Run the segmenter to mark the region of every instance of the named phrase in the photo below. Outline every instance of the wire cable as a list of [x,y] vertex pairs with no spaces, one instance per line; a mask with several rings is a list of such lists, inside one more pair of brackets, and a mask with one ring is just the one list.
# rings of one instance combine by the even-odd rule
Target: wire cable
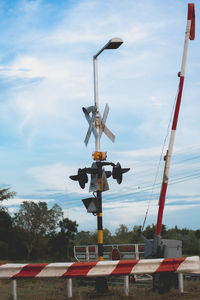
[[177,91],[176,95],[174,99],[174,102],[173,107],[171,112],[170,117],[168,124],[166,136],[165,136],[161,153],[158,164],[155,177],[154,180],[150,197],[149,196],[148,204],[146,212],[143,223],[142,227],[141,232],[143,232],[146,221],[150,207],[151,202],[153,198],[154,189],[156,184],[160,167],[160,165],[163,155],[166,142],[167,138],[169,134],[170,125],[172,120],[173,113],[174,111],[179,89],[177,89]]

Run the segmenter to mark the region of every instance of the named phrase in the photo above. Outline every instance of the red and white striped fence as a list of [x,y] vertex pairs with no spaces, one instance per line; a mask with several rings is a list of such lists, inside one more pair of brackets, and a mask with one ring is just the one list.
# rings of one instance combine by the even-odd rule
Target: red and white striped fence
[[127,279],[128,275],[151,274],[159,272],[174,272],[182,274],[185,273],[200,273],[200,256],[192,256],[194,257],[180,258],[150,259],[133,260],[115,261],[84,262],[60,263],[51,263],[29,264],[0,264],[0,279],[12,279],[12,288],[13,300],[17,299],[16,284],[16,279],[21,278],[48,278],[53,277],[68,278],[67,289],[68,297],[72,297],[72,278],[81,277],[93,277],[104,276],[125,275]]
[[158,272],[166,272],[189,273],[200,273],[200,260],[198,256],[192,256],[194,257],[180,258],[150,259],[133,260],[115,261],[86,262],[62,263],[51,263],[29,264],[0,264],[0,279],[7,278],[11,279],[24,278],[32,278],[65,277],[69,278],[78,277],[91,277],[121,275],[127,275],[150,274]]

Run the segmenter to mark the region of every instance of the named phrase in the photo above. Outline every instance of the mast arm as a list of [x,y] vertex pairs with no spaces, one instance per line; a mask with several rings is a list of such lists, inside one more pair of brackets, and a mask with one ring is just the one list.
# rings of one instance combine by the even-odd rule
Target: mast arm
[[184,81],[187,54],[189,39],[194,40],[195,34],[195,15],[194,4],[189,2],[188,7],[188,13],[186,30],[185,37],[184,47],[182,59],[181,72],[177,75],[180,77],[178,94],[173,118],[171,133],[169,142],[169,146],[165,158],[165,164],[163,177],[159,201],[159,207],[157,221],[156,231],[156,235],[159,236],[161,235],[162,223],[163,214],[164,210],[166,194],[167,190],[168,184],[169,173],[173,147],[174,143],[176,130],[178,119],[181,101]]

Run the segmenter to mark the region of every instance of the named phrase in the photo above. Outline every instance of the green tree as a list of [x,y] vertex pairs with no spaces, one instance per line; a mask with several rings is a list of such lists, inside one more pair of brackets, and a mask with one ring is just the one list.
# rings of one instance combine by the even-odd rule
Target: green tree
[[9,240],[9,236],[12,229],[12,219],[8,212],[4,210],[0,210],[0,240],[6,242],[7,244]]
[[66,246],[67,253],[67,257],[71,256],[69,254],[70,246],[71,248],[74,244],[75,234],[77,233],[78,223],[77,225],[76,221],[73,221],[67,218],[63,218],[59,223],[60,231],[58,235],[59,235],[60,240],[61,244],[61,248],[65,248]]
[[[8,254],[9,248],[8,243],[10,240],[12,229],[12,219],[7,211],[7,209],[1,204],[0,205],[0,258],[8,258]],[[16,194],[16,192],[12,191],[10,191],[10,188],[3,188],[5,189],[0,189],[0,201],[1,203],[5,200],[7,200],[14,197]]]
[[136,225],[133,227],[132,234],[132,243],[143,243],[142,233],[141,232],[142,226],[138,225]]
[[[108,245],[113,243],[113,237],[110,231],[106,228],[104,228],[103,231],[103,243],[104,245]],[[90,233],[90,243],[86,243],[85,245],[96,245],[97,243],[97,230],[95,231]]]
[[59,225],[60,230],[58,233],[54,232],[51,236],[49,243],[51,250],[52,256],[55,258],[60,258],[64,259],[69,258],[71,254],[72,256],[72,251],[71,252],[69,251],[74,249],[73,248],[76,232],[77,233],[78,224],[74,221],[71,220],[67,218],[62,218],[64,219],[60,220]]
[[8,258],[9,247],[8,245],[12,235],[12,219],[7,211],[3,208],[1,209],[0,210],[0,258]]
[[[156,225],[154,224],[150,225],[149,224],[143,232],[144,237],[148,239],[153,239],[155,234],[156,234]],[[162,228],[161,233],[162,238],[165,238],[167,233],[166,225],[162,224]]]
[[[81,231],[77,233],[75,239],[75,245],[79,246],[80,245],[90,245],[94,244],[93,236],[92,235],[94,234],[89,231]],[[96,241],[95,239],[95,243],[96,245]]]
[[106,227],[104,230],[103,228],[103,241],[104,245],[108,245],[112,244],[113,240],[112,234],[111,233]]
[[23,232],[24,243],[27,250],[27,259],[29,259],[31,254],[34,247],[38,248],[41,240],[46,235],[56,231],[58,223],[63,216],[62,208],[56,204],[50,209],[48,209],[46,202],[42,202],[36,203],[32,201],[28,202],[29,201],[24,201],[21,205],[19,211],[15,215],[13,219],[15,226],[20,228]]
[[196,236],[199,240],[200,238],[200,230],[196,230],[195,233]]
[[1,202],[5,200],[7,200],[14,197],[16,194],[16,192],[12,191],[10,191],[10,188],[3,188],[5,189],[1,189],[0,192],[0,200]]
[[19,260],[24,259],[27,255],[27,250],[24,243],[26,236],[26,234],[24,230],[18,227],[14,226],[12,229],[11,233],[9,236],[9,242],[8,255],[9,259],[14,260],[18,259]]
[[132,241],[132,232],[127,229],[129,228],[125,225],[124,224],[120,224],[119,226],[120,227],[115,230],[115,232],[114,243],[118,244],[122,243],[120,244],[125,244],[133,242]]
[[[10,191],[10,188],[3,188],[5,189],[0,189],[0,203],[2,203],[5,199],[6,200],[13,198],[16,194],[16,192],[12,191]],[[0,204],[0,208],[1,212],[2,210],[6,211],[7,209],[3,206],[2,205],[2,204]]]

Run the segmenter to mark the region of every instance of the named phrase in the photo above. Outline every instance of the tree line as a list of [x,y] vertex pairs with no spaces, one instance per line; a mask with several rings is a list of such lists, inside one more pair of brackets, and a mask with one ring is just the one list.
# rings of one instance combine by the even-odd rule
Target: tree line
[[[97,242],[97,232],[85,231],[78,231],[78,222],[65,218],[61,207],[56,204],[49,209],[46,202],[39,201],[38,203],[31,201],[24,201],[20,206],[19,210],[11,216],[6,207],[0,206],[0,259],[12,261],[42,261],[46,260],[51,261],[68,261],[73,260],[73,245],[95,245]],[[147,226],[145,230],[141,233],[141,226],[136,225],[130,230],[126,225],[122,224],[116,229],[113,235],[108,229],[104,229],[103,235],[104,239],[104,244],[118,244],[143,243],[143,236],[149,239],[154,237],[155,231],[155,224]],[[169,239],[178,239],[183,241],[183,254],[188,255],[200,254],[200,230],[193,230],[185,228],[180,229],[176,226],[168,230],[164,224],[162,227],[162,237]],[[0,191],[0,201],[12,198],[16,195],[8,189],[4,189]]]

